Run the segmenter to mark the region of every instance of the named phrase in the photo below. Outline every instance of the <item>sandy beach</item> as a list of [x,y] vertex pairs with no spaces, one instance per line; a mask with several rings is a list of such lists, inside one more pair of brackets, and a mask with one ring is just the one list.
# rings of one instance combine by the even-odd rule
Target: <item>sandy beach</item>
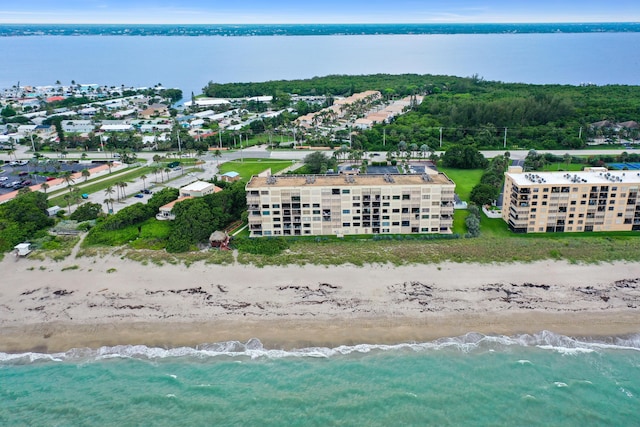
[[207,343],[258,338],[269,348],[294,348],[365,343],[391,344],[414,341],[425,341],[473,332],[512,335],[548,330],[565,335],[585,337],[623,335],[640,332],[640,263],[581,265],[550,261],[522,264],[477,265],[451,263],[397,267],[384,265],[324,267],[320,266],[256,267],[238,265],[221,266],[198,263],[191,265],[146,265],[112,256],[97,258],[70,258],[61,262],[14,258],[9,255],[0,263],[0,352],[59,352],[73,348],[139,344],[162,347],[191,346]]

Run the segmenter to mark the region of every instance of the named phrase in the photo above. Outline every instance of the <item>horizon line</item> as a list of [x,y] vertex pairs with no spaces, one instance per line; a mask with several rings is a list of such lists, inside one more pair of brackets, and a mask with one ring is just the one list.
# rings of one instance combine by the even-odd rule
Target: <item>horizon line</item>
[[245,23],[223,22],[215,23],[199,23],[195,22],[189,23],[185,22],[173,23],[159,23],[139,22],[135,23],[119,22],[79,22],[75,23],[65,22],[0,22],[0,25],[237,25],[242,25],[246,26],[257,25],[475,25],[479,24],[490,25],[498,25],[551,24],[555,25],[572,24],[640,24],[640,21],[538,21],[513,21],[509,22],[351,22],[347,23],[343,22],[300,23],[282,22],[265,22]]

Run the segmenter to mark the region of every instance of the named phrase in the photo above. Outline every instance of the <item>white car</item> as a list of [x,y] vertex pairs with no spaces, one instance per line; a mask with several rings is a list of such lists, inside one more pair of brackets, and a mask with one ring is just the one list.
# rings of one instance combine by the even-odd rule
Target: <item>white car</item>
[[9,178],[5,176],[1,176],[3,177],[0,177],[0,182],[3,182],[8,180]]

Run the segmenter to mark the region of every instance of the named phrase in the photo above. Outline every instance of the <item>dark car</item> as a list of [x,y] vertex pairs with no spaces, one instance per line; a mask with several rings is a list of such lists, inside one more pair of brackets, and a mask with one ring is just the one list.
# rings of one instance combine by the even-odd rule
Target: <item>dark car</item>
[[22,185],[27,186],[32,185],[32,181],[30,180],[24,180],[26,181],[22,181]]
[[57,178],[50,176],[48,176],[47,178],[46,176],[46,181],[51,181]]
[[23,176],[27,176],[29,173],[25,171],[23,171],[19,173],[18,176],[22,177]]
[[150,194],[154,193],[152,191],[148,189],[145,189],[141,191],[142,193],[146,194]]
[[140,193],[137,194],[133,197],[139,198],[143,198],[144,196],[144,194]]

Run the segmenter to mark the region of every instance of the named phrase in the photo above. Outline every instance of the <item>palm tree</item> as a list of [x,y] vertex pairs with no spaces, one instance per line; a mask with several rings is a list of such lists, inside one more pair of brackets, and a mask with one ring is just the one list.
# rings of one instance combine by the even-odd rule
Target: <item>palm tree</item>
[[164,169],[165,174],[166,172],[167,177],[167,181],[169,181],[169,174],[171,170],[171,169],[167,167],[165,168]]
[[219,160],[222,154],[221,154],[220,150],[215,150],[213,154],[217,161],[217,165],[219,168],[220,162],[219,164]]
[[[107,210],[108,212],[113,211],[113,199],[111,198],[106,198],[108,199],[104,199],[103,203],[107,206]],[[111,204],[111,208],[110,206]]]
[[118,187],[120,188],[122,193],[122,197],[123,199],[126,198],[125,187],[129,185],[126,182],[122,181],[118,183]]
[[146,182],[147,176],[143,174],[139,177],[143,180],[143,187],[146,191]]
[[75,182],[72,176],[72,171],[65,171],[62,176],[62,178],[67,185],[70,192],[72,191],[72,184]]
[[107,186],[104,191],[107,196],[108,196],[109,200],[112,200],[111,196],[115,191],[113,187],[114,186]]
[[420,147],[420,151],[423,158],[426,158],[429,151],[429,146],[426,144],[422,144]]
[[107,160],[107,164],[109,169],[109,173],[110,175],[112,171],[111,169],[113,165],[113,161],[109,160],[108,162]]
[[82,169],[81,172],[82,177],[84,177],[84,181],[86,182],[91,173],[90,172],[89,170],[85,168],[86,169]]
[[67,204],[68,208],[68,213],[71,213],[71,203],[72,197],[71,193],[69,194],[65,194],[63,197],[63,198]]
[[40,188],[42,189],[45,194],[47,193],[47,189],[49,189],[50,188],[49,183],[48,185],[45,181],[44,183],[42,183]]

